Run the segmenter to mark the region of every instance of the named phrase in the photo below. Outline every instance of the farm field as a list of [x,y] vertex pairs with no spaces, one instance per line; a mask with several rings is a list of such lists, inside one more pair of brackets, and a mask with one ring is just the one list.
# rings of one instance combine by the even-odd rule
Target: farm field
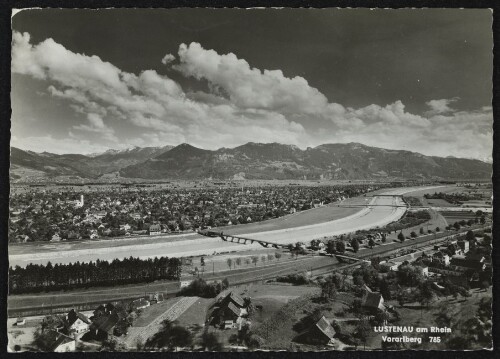
[[196,302],[186,311],[177,318],[176,321],[178,324],[188,328],[194,328],[201,327],[205,325],[207,319],[207,315],[211,307],[215,302],[215,298],[197,298]]
[[155,304],[141,310],[141,314],[138,317],[134,323],[134,327],[145,327],[155,320],[159,316],[163,313],[174,304],[179,301],[180,297],[175,297],[166,300],[161,303]]
[[429,199],[423,198],[423,204],[428,206],[437,207],[456,207],[456,205],[449,202],[443,199]]

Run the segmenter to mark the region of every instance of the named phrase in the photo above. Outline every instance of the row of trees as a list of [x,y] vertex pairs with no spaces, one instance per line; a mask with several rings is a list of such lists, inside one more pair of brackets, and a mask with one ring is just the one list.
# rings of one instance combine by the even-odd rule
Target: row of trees
[[224,346],[218,335],[212,332],[204,331],[197,341],[191,331],[183,326],[171,321],[165,320],[162,324],[162,328],[143,345],[140,342],[137,349],[142,350],[159,350],[176,351],[180,348],[188,348],[192,349],[198,345],[203,351],[222,351]]
[[282,255],[278,252],[277,252],[273,254],[262,255],[261,257],[257,256],[253,256],[249,258],[248,257],[243,259],[239,257],[235,259],[229,258],[226,260],[227,266],[228,264],[229,269],[234,268],[236,268],[236,266],[240,266],[244,262],[247,266],[251,263],[255,265],[256,266],[259,261],[259,260],[263,263],[267,261],[271,261],[275,259],[280,259]]
[[179,280],[181,273],[181,261],[177,258],[157,257],[144,260],[131,257],[122,260],[116,259],[111,262],[97,260],[97,262],[60,264],[52,265],[49,261],[48,265],[30,264],[24,268],[18,266],[9,268],[9,290],[10,294],[31,293],[36,292],[97,286],[110,286],[126,284],[150,282],[161,279]]

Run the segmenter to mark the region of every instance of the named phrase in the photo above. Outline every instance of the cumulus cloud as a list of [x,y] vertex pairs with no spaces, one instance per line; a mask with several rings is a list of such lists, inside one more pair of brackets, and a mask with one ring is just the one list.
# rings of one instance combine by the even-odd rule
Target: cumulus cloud
[[324,110],[328,103],[327,98],[315,88],[311,87],[305,79],[299,76],[292,78],[286,78],[281,70],[266,70],[262,71],[256,68],[251,68],[248,62],[239,58],[233,53],[220,55],[215,50],[206,50],[198,43],[193,42],[189,45],[181,44],[178,52],[180,64],[172,67],[187,76],[191,76],[197,79],[206,79],[213,85],[221,87],[228,95],[232,102],[241,108],[254,108],[265,109],[282,113],[317,113]]
[[84,124],[78,125],[73,127],[74,130],[82,131],[96,134],[103,137],[105,140],[113,142],[118,142],[118,138],[115,135],[114,129],[106,125],[101,117],[98,114],[92,113],[87,114],[88,124]]
[[[207,82],[209,90],[186,93],[176,81],[153,70],[146,70],[136,74],[123,71],[114,65],[99,58],[71,52],[50,38],[36,45],[31,44],[29,34],[13,32],[12,71],[46,81],[48,94],[66,101],[77,112],[84,115],[84,123],[68,125],[73,140],[79,138],[84,140],[78,148],[88,145],[95,153],[95,146],[90,139],[101,139],[107,141],[109,147],[130,146],[177,144],[184,142],[210,149],[235,146],[248,142],[278,142],[298,145],[302,148],[326,143],[355,141],[379,147],[410,150],[430,155],[486,158],[491,157],[492,139],[492,107],[485,107],[475,111],[456,111],[449,105],[459,98],[432,100],[427,102],[430,110],[420,115],[409,113],[399,99],[388,105],[371,104],[360,108],[347,108],[340,104],[330,101],[317,89],[309,85],[306,79],[298,76],[291,78],[285,76],[281,70],[255,69],[245,60],[232,53],[220,54],[197,43],[181,44],[178,51],[179,64],[171,64],[175,57],[169,53],[160,61],[187,77]],[[62,148],[68,143],[55,141],[52,146],[46,136],[32,142],[42,146]],[[118,131],[113,127],[127,124],[129,132]]]
[[[13,58],[12,71],[47,80],[50,84],[48,90],[51,95],[68,100],[76,111],[86,114],[88,123],[79,124],[72,130],[100,133],[110,140],[116,140],[115,134],[107,122],[120,120],[152,132],[157,131],[167,134],[165,142],[181,139],[193,143],[208,145],[213,149],[221,144],[217,138],[217,134],[232,133],[234,137],[229,144],[241,144],[240,139],[244,137],[250,140],[250,133],[270,133],[283,138],[296,138],[306,135],[302,126],[287,119],[280,114],[267,111],[258,114],[257,118],[241,116],[240,109],[236,104],[224,100],[204,102],[186,96],[180,85],[171,79],[152,70],[143,71],[138,75],[124,71],[96,56],[89,56],[73,53],[51,39],[46,40],[36,45],[31,45],[29,34],[22,34],[15,32],[13,36]],[[210,144],[206,133],[213,134]],[[167,56],[166,62],[171,58]]]
[[454,111],[454,109],[448,106],[453,102],[459,101],[459,97],[454,97],[456,98],[447,99],[431,100],[425,103],[430,107],[430,110],[425,113],[428,115],[433,115],[452,112]]
[[175,56],[171,54],[167,54],[162,58],[161,62],[165,65],[169,64],[170,63],[175,60]]
[[359,142],[372,146],[398,150],[402,149],[429,155],[445,157],[450,155],[466,158],[474,158],[491,161],[493,141],[492,134],[492,109],[483,109],[476,111],[458,111],[430,116],[420,116],[405,112],[403,104],[398,101],[383,108],[376,105],[371,105],[357,110],[348,109],[345,116],[358,121],[356,127],[337,127],[337,131],[326,134],[320,131],[313,136],[321,142]]

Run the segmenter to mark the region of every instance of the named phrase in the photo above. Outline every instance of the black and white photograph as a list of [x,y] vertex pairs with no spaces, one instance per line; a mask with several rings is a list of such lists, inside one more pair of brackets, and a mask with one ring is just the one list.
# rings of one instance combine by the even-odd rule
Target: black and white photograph
[[493,196],[493,11],[489,9],[248,8],[94,9],[33,8],[12,10],[10,159],[8,221],[7,351],[14,352],[244,352],[263,351],[314,352],[333,351],[492,350]]

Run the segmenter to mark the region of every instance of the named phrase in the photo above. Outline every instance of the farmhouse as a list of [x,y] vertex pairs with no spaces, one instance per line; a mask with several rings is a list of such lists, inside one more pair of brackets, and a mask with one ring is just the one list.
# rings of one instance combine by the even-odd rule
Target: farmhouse
[[80,334],[88,331],[91,323],[89,319],[84,315],[72,309],[66,316],[67,322],[67,326],[66,328],[68,332],[73,332],[77,334]]
[[384,304],[384,300],[383,296],[379,293],[372,292],[370,288],[366,286],[365,287],[365,293],[363,296],[362,302],[362,306],[370,310],[376,311],[377,309],[384,310],[386,309]]
[[248,311],[246,305],[245,300],[236,294],[232,292],[225,297],[221,300],[217,308],[214,312],[215,322],[214,324],[218,324],[225,329],[240,327],[244,322],[248,314]]
[[76,341],[72,338],[62,333],[58,332],[53,329],[45,334],[42,338],[40,343],[40,347],[44,350],[50,352],[74,352],[76,349]]
[[150,226],[148,230],[148,234],[151,235],[161,234],[161,226],[158,224],[154,224]]

